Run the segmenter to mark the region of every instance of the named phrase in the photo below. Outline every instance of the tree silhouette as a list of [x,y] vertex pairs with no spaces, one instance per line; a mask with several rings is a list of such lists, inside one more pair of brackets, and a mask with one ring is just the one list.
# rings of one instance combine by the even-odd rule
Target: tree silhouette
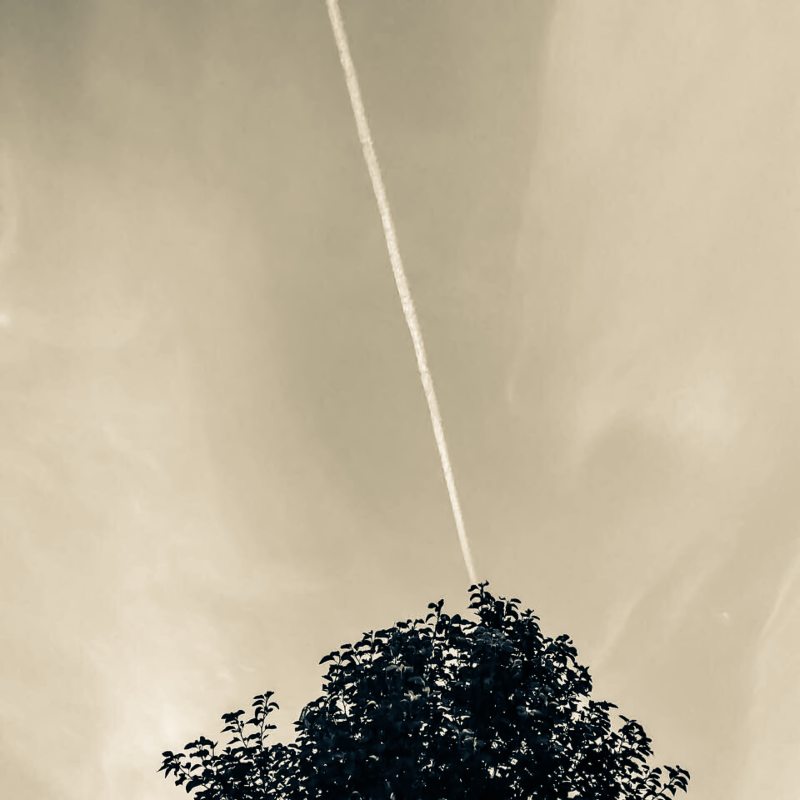
[[614,703],[591,700],[592,681],[568,635],[545,637],[532,610],[520,611],[520,600],[494,597],[483,583],[470,587],[473,619],[444,613],[444,601],[429,604],[428,616],[369,633],[322,658],[327,667],[322,695],[305,706],[295,726],[297,734],[293,743],[267,743],[271,712],[277,708],[272,691],[254,698],[249,718],[242,709],[222,716],[230,741],[222,748],[204,736],[185,745],[185,753],[164,752],[161,770],[200,800],[357,800],[657,800],[687,790],[689,773],[680,767],[651,767],[652,744],[639,722],[613,713]]

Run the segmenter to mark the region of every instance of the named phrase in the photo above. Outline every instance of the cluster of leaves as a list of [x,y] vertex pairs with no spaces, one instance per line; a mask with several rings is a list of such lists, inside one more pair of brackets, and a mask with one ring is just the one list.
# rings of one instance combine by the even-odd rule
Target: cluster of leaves
[[188,793],[196,789],[195,800],[261,800],[267,798],[291,798],[299,795],[293,794],[295,781],[291,780],[296,772],[296,748],[278,743],[267,744],[268,733],[277,727],[268,721],[270,714],[279,707],[272,699],[273,691],[252,698],[252,717],[245,719],[245,710],[223,714],[222,719],[225,725],[221,732],[231,734],[227,745],[220,750],[218,743],[202,736],[184,746],[185,752],[164,751],[161,769],[167,777],[173,774],[176,785],[183,785]]
[[470,587],[473,619],[444,613],[444,602],[431,603],[426,618],[400,622],[391,628],[365,633],[356,644],[347,644],[321,659],[328,667],[321,696],[306,706],[297,721],[295,742],[267,744],[269,713],[277,707],[269,693],[254,698],[252,717],[242,723],[243,710],[222,716],[232,740],[218,752],[217,744],[203,737],[185,746],[186,753],[165,752],[161,769],[201,800],[345,800],[639,800],[662,800],[687,789],[689,774],[680,767],[650,767],[651,743],[640,723],[621,715],[612,717],[613,703],[591,700],[592,681],[587,669],[577,662],[577,652],[568,636],[546,637],[532,611],[521,611],[519,599],[495,598],[483,583]]

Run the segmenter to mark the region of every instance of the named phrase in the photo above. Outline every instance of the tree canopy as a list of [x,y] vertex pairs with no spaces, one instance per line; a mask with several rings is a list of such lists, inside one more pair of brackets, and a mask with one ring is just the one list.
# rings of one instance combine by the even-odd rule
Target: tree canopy
[[222,716],[228,740],[224,746],[203,736],[185,745],[183,752],[164,751],[160,770],[200,800],[468,800],[658,800],[687,790],[689,773],[681,767],[651,767],[652,743],[639,722],[615,713],[615,704],[591,699],[591,674],[577,659],[577,651],[567,634],[551,638],[542,633],[537,615],[521,608],[521,600],[492,596],[486,582],[470,587],[471,618],[444,613],[444,600],[429,604],[425,618],[399,622],[390,628],[365,633],[357,643],[343,645],[320,660],[327,667],[321,696],[307,704],[296,721],[296,739],[289,743],[267,741],[274,726],[269,717],[277,707],[271,692],[254,697],[250,713],[240,710]]

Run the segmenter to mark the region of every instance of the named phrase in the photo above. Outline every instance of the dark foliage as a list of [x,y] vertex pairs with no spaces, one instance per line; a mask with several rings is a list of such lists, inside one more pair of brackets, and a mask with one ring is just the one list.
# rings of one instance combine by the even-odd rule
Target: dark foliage
[[271,692],[254,698],[250,716],[242,710],[222,716],[230,741],[222,748],[204,736],[185,746],[186,753],[165,752],[161,770],[201,800],[341,800],[633,800],[667,798],[687,789],[689,774],[680,767],[651,768],[652,744],[639,722],[612,714],[615,704],[590,700],[591,679],[568,636],[544,636],[532,611],[520,611],[520,600],[493,597],[485,583],[470,587],[474,620],[444,613],[442,601],[430,604],[427,618],[400,622],[388,629],[366,633],[355,645],[347,644],[321,659],[328,667],[321,696],[307,705],[296,724],[296,742],[267,744],[270,714],[277,706]]

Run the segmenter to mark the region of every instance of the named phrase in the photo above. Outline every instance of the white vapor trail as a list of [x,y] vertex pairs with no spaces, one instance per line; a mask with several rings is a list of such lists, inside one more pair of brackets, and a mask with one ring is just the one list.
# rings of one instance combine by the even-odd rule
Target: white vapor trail
[[470,580],[474,585],[477,581],[475,569],[461,509],[432,377],[428,364],[422,335],[400,253],[392,217],[381,172],[361,95],[355,67],[352,60],[338,0],[326,0],[327,9],[345,78],[359,138],[381,219],[388,253],[405,320],[413,343],[419,373],[428,408],[464,562]]

